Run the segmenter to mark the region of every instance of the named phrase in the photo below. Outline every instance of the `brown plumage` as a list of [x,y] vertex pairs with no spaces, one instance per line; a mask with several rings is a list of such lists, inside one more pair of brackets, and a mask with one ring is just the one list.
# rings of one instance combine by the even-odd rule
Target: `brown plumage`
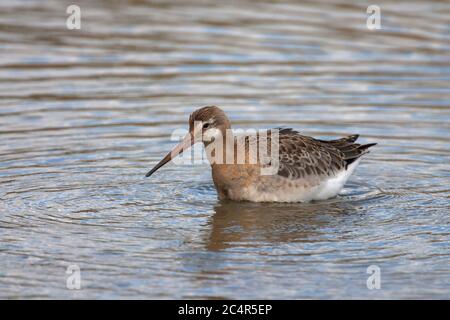
[[[146,175],[149,176],[175,156],[196,142],[203,142],[206,147],[215,146],[218,141],[222,141],[224,147],[222,151],[224,160],[229,153],[234,162],[230,164],[218,163],[214,157],[221,149],[214,150],[209,158],[211,163],[213,180],[220,198],[224,199],[258,201],[306,201],[324,199],[335,196],[340,190],[358,163],[361,156],[368,153],[368,149],[377,143],[363,144],[355,143],[359,135],[353,135],[336,140],[322,140],[302,135],[298,132],[290,128],[276,129],[278,133],[278,158],[265,162],[257,155],[250,153],[251,145],[261,143],[259,134],[255,138],[244,137],[244,145],[245,161],[238,164],[238,138],[231,130],[231,124],[226,115],[219,107],[209,106],[197,110],[190,115],[189,122],[189,128],[190,132],[182,142]],[[275,164],[277,164],[277,170],[272,175],[263,175],[261,170]],[[267,131],[267,148],[270,155],[272,138],[271,131]]]
[[360,135],[353,135],[336,140],[321,140],[302,135],[292,129],[289,128],[285,129],[280,129],[279,133],[280,155],[280,166],[279,175],[292,179],[297,179],[305,177],[309,175],[318,175],[331,176],[344,169],[347,169],[349,165],[368,152],[369,147],[376,145],[376,143],[367,144],[363,145],[354,143]]

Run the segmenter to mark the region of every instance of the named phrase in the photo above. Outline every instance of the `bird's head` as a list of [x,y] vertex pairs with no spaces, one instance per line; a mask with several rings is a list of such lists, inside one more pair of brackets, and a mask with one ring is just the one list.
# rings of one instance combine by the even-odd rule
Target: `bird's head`
[[206,145],[219,138],[225,138],[227,130],[231,128],[230,122],[223,110],[215,106],[207,106],[196,110],[189,116],[189,132],[179,144],[173,148],[171,152],[166,155],[155,167],[146,174],[147,178],[160,168],[177,156],[188,149],[197,142],[202,142]]

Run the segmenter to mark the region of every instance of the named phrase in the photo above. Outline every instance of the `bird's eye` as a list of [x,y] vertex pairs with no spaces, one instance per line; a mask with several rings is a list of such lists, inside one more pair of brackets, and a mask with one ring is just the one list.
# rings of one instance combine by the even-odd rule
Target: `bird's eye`
[[204,125],[203,123],[203,129],[207,129],[210,125],[209,123],[205,123]]

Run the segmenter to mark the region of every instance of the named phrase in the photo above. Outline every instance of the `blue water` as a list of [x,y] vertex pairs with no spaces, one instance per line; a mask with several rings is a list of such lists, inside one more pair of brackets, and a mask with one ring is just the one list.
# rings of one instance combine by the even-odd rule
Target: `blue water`
[[[443,1],[404,3],[380,0],[382,29],[371,31],[366,28],[368,2],[319,1],[307,2],[226,2],[163,1],[77,1],[82,11],[82,30],[66,30],[66,7],[61,1],[0,2],[0,298],[124,298],[247,298],[256,299],[347,298],[392,299],[401,298],[450,299],[450,4]],[[358,133],[362,142],[379,142],[364,159],[338,198],[307,204],[262,204],[218,202],[208,165],[166,166],[149,179],[142,177],[175,144],[170,138],[173,130],[187,127],[188,114],[198,107],[213,104],[223,108],[237,128],[268,128],[282,125],[294,127],[304,134],[327,139]],[[67,289],[67,266],[80,267],[81,290]],[[381,289],[367,289],[368,266],[380,267]]]

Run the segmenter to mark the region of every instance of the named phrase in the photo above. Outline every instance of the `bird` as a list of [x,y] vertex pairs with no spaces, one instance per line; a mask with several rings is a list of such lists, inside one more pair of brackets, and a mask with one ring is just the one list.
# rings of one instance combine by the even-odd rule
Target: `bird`
[[[146,177],[153,175],[157,170],[195,144],[199,142],[203,144],[207,152],[212,171],[212,179],[220,200],[263,202],[306,202],[330,199],[337,196],[350,176],[358,165],[361,159],[376,143],[360,144],[354,142],[360,137],[356,134],[335,140],[323,140],[303,135],[291,128],[276,128],[269,130],[258,131],[255,137],[247,136],[241,137],[233,132],[230,120],[222,109],[216,106],[206,106],[196,110],[189,116],[189,131],[181,142],[147,173]],[[253,147],[264,145],[271,156],[263,156],[259,153],[255,154]],[[271,173],[263,173],[263,169],[271,169]],[[265,136],[265,140],[260,137]]]

